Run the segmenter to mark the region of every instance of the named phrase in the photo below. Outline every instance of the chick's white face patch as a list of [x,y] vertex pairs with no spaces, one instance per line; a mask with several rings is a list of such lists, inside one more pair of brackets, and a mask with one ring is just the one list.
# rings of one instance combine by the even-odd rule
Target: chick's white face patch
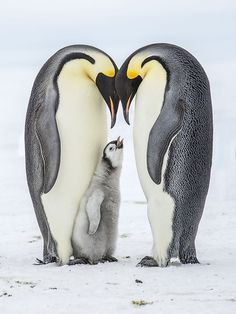
[[107,159],[109,159],[113,167],[116,167],[121,166],[123,158],[123,148],[118,148],[116,144],[112,143],[110,144],[109,144],[105,150],[105,155]]

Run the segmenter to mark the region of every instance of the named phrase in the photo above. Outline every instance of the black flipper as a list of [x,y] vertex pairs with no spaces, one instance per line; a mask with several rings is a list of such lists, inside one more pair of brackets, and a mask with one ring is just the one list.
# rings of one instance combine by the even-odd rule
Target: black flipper
[[59,168],[60,158],[60,141],[56,124],[55,115],[56,109],[58,105],[58,94],[56,86],[53,83],[52,79],[45,77],[44,71],[41,70],[36,79],[32,91],[27,113],[25,129],[25,150],[27,179],[30,192],[39,226],[44,240],[43,262],[46,263],[54,262],[58,258],[57,255],[56,244],[52,236],[45,212],[43,206],[41,198],[42,193],[47,193],[53,186],[56,180]]
[[46,91],[45,97],[43,106],[39,106],[36,116],[36,132],[40,147],[43,161],[44,173],[43,192],[48,193],[53,186],[56,180],[58,172],[60,161],[60,143],[59,136],[56,123],[55,113],[55,109],[58,104],[58,93],[56,89],[51,86],[49,86]]
[[161,179],[163,160],[169,145],[174,136],[180,131],[182,124],[184,109],[184,102],[180,100],[175,104],[173,104],[173,101],[168,101],[168,94],[167,96],[159,116],[156,121],[151,130],[149,136],[147,152],[147,165],[149,174],[153,181],[157,184],[161,184]]

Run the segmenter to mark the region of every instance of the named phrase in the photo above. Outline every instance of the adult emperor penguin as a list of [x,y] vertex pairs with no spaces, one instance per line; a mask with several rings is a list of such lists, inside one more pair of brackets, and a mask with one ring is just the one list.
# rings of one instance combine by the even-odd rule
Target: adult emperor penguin
[[78,210],[81,198],[88,186],[107,140],[107,125],[105,103],[109,106],[112,121],[111,126],[115,124],[116,115],[119,100],[115,90],[115,76],[117,72],[117,68],[113,60],[102,51],[90,46],[82,45],[72,45],[64,48],[55,53],[42,67],[34,82],[27,112],[25,130],[26,171],[28,184],[38,222],[44,240],[43,263],[56,262],[60,265],[67,264],[72,253],[71,239],[74,221]]
[[152,231],[153,239],[153,257],[144,257],[138,265],[145,266],[166,266],[172,257],[178,257],[182,263],[198,263],[195,246],[195,239],[202,214],[209,185],[212,155],[212,111],[210,89],[208,79],[201,65],[189,52],[175,45],[161,43],[147,46],[135,51],[123,64],[116,77],[116,88],[123,105],[125,119],[129,124],[129,109],[132,100],[136,93],[134,120],[134,148],[138,173],[142,187],[148,203],[148,216]]

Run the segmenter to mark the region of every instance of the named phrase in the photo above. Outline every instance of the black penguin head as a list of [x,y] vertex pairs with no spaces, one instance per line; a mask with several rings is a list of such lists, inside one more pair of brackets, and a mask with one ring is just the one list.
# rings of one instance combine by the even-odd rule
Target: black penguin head
[[129,56],[123,64],[118,72],[116,76],[116,81],[115,83],[116,89],[122,104],[124,117],[127,123],[129,124],[129,111],[131,103],[136,94],[137,91],[142,81],[144,76],[144,72],[142,68],[142,62],[145,58],[144,54],[140,54],[143,48],[141,48]]
[[86,62],[84,65],[84,69],[85,73],[96,85],[99,91],[106,103],[109,109],[111,116],[111,129],[115,125],[117,112],[119,103],[119,98],[115,88],[115,79],[118,69],[114,61],[104,52],[96,48],[92,47],[88,47],[89,56],[94,62]]
[[111,129],[115,124],[116,120],[116,116],[118,109],[119,102],[119,98],[115,88],[115,75],[114,73],[114,77],[111,77],[106,75],[102,73],[98,73],[97,77],[96,78],[96,84],[108,107],[110,111],[111,117]]
[[146,75],[154,64],[149,61],[160,60],[157,56],[153,55],[152,45],[148,45],[139,49],[129,56],[123,64],[118,72],[116,76],[116,89],[122,103],[124,116],[125,120],[129,125],[129,113],[130,105],[139,87]]
[[130,124],[129,121],[129,113],[130,105],[136,93],[139,86],[142,81],[142,77],[139,75],[134,78],[129,79],[126,74],[127,70],[125,70],[121,68],[119,72],[118,73],[116,80],[116,89],[119,96],[122,104],[124,117],[127,123]]
[[110,142],[107,144],[103,151],[103,160],[108,163],[109,167],[115,169],[113,168],[121,167],[123,159],[123,139],[121,140],[119,136],[118,139]]

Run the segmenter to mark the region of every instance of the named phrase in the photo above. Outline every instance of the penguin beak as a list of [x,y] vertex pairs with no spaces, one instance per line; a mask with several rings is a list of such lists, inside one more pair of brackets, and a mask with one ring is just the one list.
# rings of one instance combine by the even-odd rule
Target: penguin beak
[[119,98],[116,92],[115,87],[115,77],[111,77],[107,76],[100,72],[97,76],[96,80],[96,84],[108,107],[111,115],[111,128],[115,125],[117,112],[119,103]]
[[117,94],[112,98],[111,96],[109,96],[110,102],[111,103],[107,103],[110,111],[111,117],[111,128],[113,128],[116,122],[116,116],[118,108],[119,102],[119,98]]
[[122,102],[123,109],[123,113],[125,120],[126,121],[128,125],[130,125],[129,118],[129,113],[130,105],[134,96],[133,96],[132,92],[128,99],[126,103],[126,104]]
[[123,139],[120,139],[120,135],[117,140],[117,141],[116,145],[118,149],[123,148]]
[[129,79],[126,75],[126,70],[124,76],[123,73],[122,68],[118,73],[116,79],[116,89],[122,103],[124,117],[127,124],[130,124],[129,119],[129,111],[131,103],[136,93],[139,86],[142,81],[142,77],[138,75],[137,77],[133,79]]

